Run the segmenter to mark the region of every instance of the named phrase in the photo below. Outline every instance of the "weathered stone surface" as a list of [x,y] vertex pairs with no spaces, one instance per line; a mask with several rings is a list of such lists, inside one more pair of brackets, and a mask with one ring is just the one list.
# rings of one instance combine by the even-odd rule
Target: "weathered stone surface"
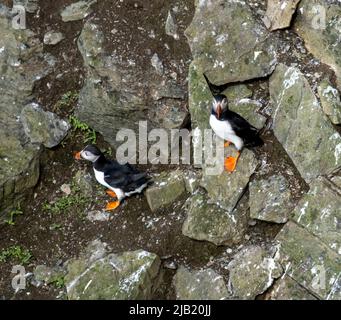
[[341,6],[336,2],[321,0],[301,0],[298,9],[298,14],[295,20],[295,24],[294,26],[299,35],[303,38],[306,46],[310,52],[323,62],[331,66],[337,75],[338,87],[341,91],[341,40],[339,36],[340,32],[341,14]]
[[320,84],[318,88],[319,98],[320,96],[321,103],[323,110],[327,116],[328,116],[332,123],[337,125],[341,123],[341,102],[340,95],[337,89],[332,86],[330,82],[326,79],[324,79]]
[[[204,173],[201,185],[203,187],[207,190],[209,198],[223,208],[230,212],[234,209],[240,197],[243,193],[249,181],[250,176],[253,174],[257,166],[257,161],[252,151],[245,149],[241,155],[237,165],[236,171],[231,174],[225,171],[219,175],[208,175]],[[229,155],[233,155],[235,152],[233,146],[225,149]]]
[[158,177],[153,180],[154,181],[153,185],[148,188],[145,193],[146,198],[151,210],[155,211],[160,208],[170,205],[186,191],[184,182],[183,177],[183,173],[179,171],[174,171],[169,174],[165,172]]
[[99,222],[109,221],[111,216],[111,214],[110,213],[106,211],[95,210],[87,213],[87,219],[92,222],[96,222],[101,221]]
[[24,199],[27,192],[36,185],[39,177],[39,157],[40,151],[39,147],[32,145],[26,136],[20,119],[20,115],[23,107],[32,99],[31,95],[35,81],[42,78],[51,71],[55,60],[49,55],[42,55],[43,46],[30,30],[17,30],[13,29],[11,24],[12,18],[8,8],[0,5],[0,138],[0,214],[1,218],[9,211],[15,207]]
[[173,282],[176,292],[176,296],[178,300],[222,300],[227,299],[228,295],[227,287],[222,276],[221,276],[211,269],[201,270],[192,272],[181,266],[174,277]]
[[[116,139],[118,132],[123,128],[133,130],[138,138],[140,132],[149,132],[153,129],[162,127],[167,129],[180,128],[187,116],[187,112],[181,103],[177,101],[167,101],[162,105],[158,102],[154,106],[148,97],[148,92],[153,95],[164,79],[153,70],[152,66],[145,72],[144,77],[151,80],[137,84],[136,77],[136,69],[134,65],[125,64],[116,56],[104,51],[104,36],[99,27],[91,21],[86,21],[78,41],[78,47],[87,68],[87,77],[79,96],[78,106],[75,111],[76,116],[95,130],[103,135],[104,139],[117,149],[123,143]],[[176,94],[178,99],[179,92],[167,91],[162,94]]]
[[322,178],[317,178],[310,186],[310,190],[301,200],[293,212],[294,216],[293,218],[296,222],[304,227],[319,238],[332,249],[341,255],[341,239],[340,232],[341,210],[341,189],[333,189],[326,179]]
[[186,190],[189,193],[194,193],[200,185],[201,177],[201,172],[197,171],[189,171],[185,173],[184,178],[184,179]]
[[321,299],[331,299],[339,294],[337,291],[339,287],[337,281],[340,276],[341,268],[341,259],[339,255],[330,249],[321,241],[306,230],[295,223],[289,221],[277,236],[276,239],[280,245],[279,255],[281,264],[286,271],[287,275],[294,279],[295,281]]
[[214,204],[209,204],[207,196],[202,194],[196,194],[188,200],[188,204],[187,217],[182,228],[182,232],[184,235],[197,240],[203,241],[203,240],[211,242],[217,245],[238,243],[243,237],[248,226],[248,219],[244,213],[244,215],[237,211],[230,212]]
[[186,35],[189,41],[196,66],[200,66],[198,72],[201,76],[204,71],[212,82],[218,85],[236,81],[242,81],[265,76],[270,74],[273,70],[276,64],[276,59],[274,41],[262,23],[255,19],[248,3],[230,0],[224,0],[222,1],[202,1],[196,2],[196,8],[195,15],[191,24],[186,31]]
[[60,32],[49,31],[44,35],[44,39],[43,40],[44,44],[49,45],[55,45],[62,41],[65,38],[63,34]]
[[75,175],[73,178],[73,181],[79,190],[86,196],[92,196],[94,191],[93,185],[94,187],[94,182],[92,176],[85,170],[79,170]]
[[329,173],[341,165],[341,137],[334,129],[330,122],[326,118],[314,94],[309,86],[309,83],[298,69],[280,64],[276,69],[270,80],[270,92],[272,104],[274,105],[273,120],[273,129],[276,136],[279,141],[285,149],[304,179],[309,183],[315,178],[320,175]]
[[171,11],[169,11],[168,14],[165,27],[166,34],[173,37],[175,40],[179,40],[178,27]]
[[267,178],[252,181],[249,186],[250,198],[250,214],[251,218],[266,221],[278,223],[283,223],[287,222],[290,213],[293,208],[293,204],[290,202],[291,198],[291,194],[288,181],[281,175],[274,175]]
[[285,28],[290,26],[291,20],[293,15],[300,0],[267,0],[267,8],[266,13],[263,20],[267,28],[271,30],[271,31]]
[[302,287],[295,281],[289,277],[288,276],[284,276],[284,277],[277,281],[271,290],[271,292],[267,295],[267,299],[272,300],[316,300],[316,298],[305,289]]
[[130,252],[126,252],[119,254],[108,254],[104,245],[98,241],[91,244],[89,248],[79,258],[69,261],[68,266],[68,272],[65,278],[68,298],[71,300],[92,300],[96,299],[109,300],[142,299],[151,299],[153,294],[154,286],[158,281],[161,262],[159,258],[154,254],[141,250]]
[[22,5],[25,9],[27,12],[31,13],[35,13],[39,8],[39,0],[13,0],[13,5]]
[[29,138],[32,143],[41,143],[48,148],[52,148],[56,146],[64,139],[68,132],[71,127],[68,122],[59,118],[58,116],[51,112],[46,112],[38,105],[34,103],[25,106],[21,113],[21,121],[22,121],[25,133]]
[[62,20],[65,22],[81,20],[87,17],[92,11],[90,7],[95,3],[98,1],[96,0],[86,0],[82,1],[79,1],[71,4],[64,9],[61,13]]
[[261,247],[257,246],[248,246],[236,254],[233,259],[228,265],[228,268],[230,272],[228,287],[234,297],[241,299],[253,299],[258,295],[266,291],[272,284],[275,279],[280,277],[282,273],[282,269],[275,259]]
[[66,271],[61,267],[54,267],[52,268],[45,265],[39,265],[34,269],[33,273],[34,275],[34,279],[39,283],[51,284],[52,283],[64,277]]

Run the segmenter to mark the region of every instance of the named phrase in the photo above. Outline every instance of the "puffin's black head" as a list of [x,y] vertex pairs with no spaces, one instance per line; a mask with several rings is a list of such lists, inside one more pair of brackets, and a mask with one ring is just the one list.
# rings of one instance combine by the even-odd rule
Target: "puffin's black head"
[[219,95],[214,95],[213,107],[213,111],[214,111],[218,119],[219,119],[223,111],[227,108],[228,104],[228,101],[226,96],[222,94],[217,94]]
[[94,145],[88,145],[81,151],[77,153],[76,152],[75,158],[79,160],[82,158],[89,161],[94,162],[102,155],[102,152]]

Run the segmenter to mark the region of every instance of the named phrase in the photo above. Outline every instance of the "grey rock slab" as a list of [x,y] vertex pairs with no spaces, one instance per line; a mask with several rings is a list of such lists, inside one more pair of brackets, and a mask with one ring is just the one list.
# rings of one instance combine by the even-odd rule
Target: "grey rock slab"
[[311,183],[309,192],[302,198],[296,207],[293,212],[293,220],[319,238],[333,250],[341,255],[341,237],[340,232],[341,210],[341,188],[332,188],[332,187],[325,178],[320,177]]
[[268,29],[273,30],[281,29],[289,27],[291,23],[292,17],[296,10],[296,8],[300,0],[267,0],[267,8],[266,13],[263,20]]
[[256,179],[251,182],[249,187],[250,197],[250,216],[251,218],[265,221],[279,223],[283,223],[287,222],[291,211],[294,207],[288,181],[281,175],[274,175],[267,178]]
[[341,139],[340,134],[336,132],[329,120],[325,116],[308,82],[301,72],[296,67],[289,67],[279,64],[270,79],[270,91],[271,101],[274,107],[273,115],[273,129],[275,135],[284,148],[304,179],[309,183],[315,178],[320,175],[327,174],[338,168],[341,164]]
[[276,41],[260,21],[255,18],[251,9],[248,4],[242,1],[225,0],[223,1],[197,1],[195,13],[193,20],[186,32],[194,59],[196,64],[200,66],[200,73],[205,72],[209,79],[217,85],[232,82],[243,81],[266,76],[272,73],[276,64]]
[[337,291],[339,287],[338,281],[341,271],[341,260],[340,255],[336,253],[320,240],[307,230],[293,222],[289,221],[275,238],[279,243],[279,261],[285,270],[286,274],[295,280],[301,286],[305,288],[315,296],[321,299],[330,299],[339,295]]
[[51,112],[46,112],[38,105],[33,103],[24,107],[21,113],[21,120],[23,124],[24,130],[26,134],[30,139],[31,143],[41,143],[48,148],[52,148],[56,146],[64,139],[68,132],[71,127],[68,122],[59,118],[58,116]]
[[227,287],[222,276],[221,276],[211,269],[209,269],[190,271],[182,266],[177,270],[177,271],[173,279],[173,284],[175,288],[176,296],[178,300],[225,300],[229,296],[228,292]]

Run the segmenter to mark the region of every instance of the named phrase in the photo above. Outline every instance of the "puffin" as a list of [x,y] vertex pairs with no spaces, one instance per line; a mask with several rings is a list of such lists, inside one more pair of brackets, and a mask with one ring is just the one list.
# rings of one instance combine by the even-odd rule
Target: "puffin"
[[99,148],[94,145],[87,145],[82,151],[76,152],[74,156],[77,161],[83,159],[92,162],[94,172],[96,180],[102,185],[108,188],[107,194],[116,200],[108,203],[106,207],[107,211],[115,210],[121,203],[124,198],[129,197],[135,194],[140,194],[148,185],[151,179],[147,175],[146,173],[138,171],[138,170],[128,163],[123,165],[114,160],[108,160],[100,150]]
[[226,89],[226,85],[216,86],[209,81],[209,80],[204,73],[204,76],[209,86],[213,96],[213,102],[211,110],[211,114],[209,120],[210,126],[217,136],[226,141],[224,145],[226,147],[233,143],[238,152],[236,157],[227,157],[224,162],[225,171],[231,172],[235,171],[239,157],[244,147],[249,148],[261,147],[264,143],[263,141],[259,136],[259,130],[253,126],[245,119],[235,112],[229,110],[227,97],[220,92]]

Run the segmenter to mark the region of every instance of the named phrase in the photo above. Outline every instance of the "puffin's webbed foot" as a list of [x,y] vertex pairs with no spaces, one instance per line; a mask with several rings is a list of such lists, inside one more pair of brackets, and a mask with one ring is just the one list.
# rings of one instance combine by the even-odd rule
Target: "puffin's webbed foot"
[[115,192],[111,190],[107,190],[106,193],[110,196],[114,198],[118,198]]
[[112,202],[109,202],[107,205],[105,210],[107,211],[111,211],[114,210],[119,207],[120,203],[120,201],[116,201]]
[[239,154],[235,157],[228,157],[225,159],[224,166],[226,171],[231,172],[235,171],[239,157],[240,157],[240,152],[237,153]]

